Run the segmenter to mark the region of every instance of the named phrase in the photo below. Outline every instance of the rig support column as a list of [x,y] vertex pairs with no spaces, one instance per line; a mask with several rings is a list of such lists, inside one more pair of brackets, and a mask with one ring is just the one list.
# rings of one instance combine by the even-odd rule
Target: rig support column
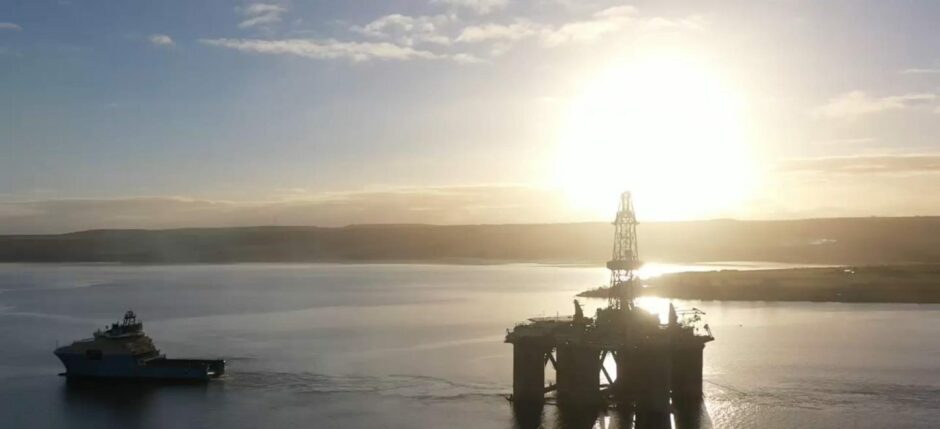
[[545,355],[551,350],[546,350],[545,346],[540,344],[526,341],[518,341],[513,344],[514,348],[513,359],[513,402],[520,404],[538,405],[544,403],[545,385]]
[[669,421],[669,401],[671,358],[671,349],[666,342],[654,340],[644,344],[637,353],[637,362],[642,372],[642,378],[636,382],[636,403],[637,423],[654,427]]
[[595,348],[578,345],[559,345],[557,349],[557,396],[559,405],[570,406],[596,406],[602,402],[600,391],[600,351]]
[[622,405],[631,405],[635,399],[637,383],[642,379],[642,369],[637,364],[636,350],[631,347],[623,347],[616,352],[616,359],[617,377],[615,381],[616,386],[615,395],[618,403]]
[[673,349],[672,358],[672,386],[673,398],[677,400],[696,400],[702,398],[703,378],[703,359],[704,343],[695,342],[691,344],[678,345]]

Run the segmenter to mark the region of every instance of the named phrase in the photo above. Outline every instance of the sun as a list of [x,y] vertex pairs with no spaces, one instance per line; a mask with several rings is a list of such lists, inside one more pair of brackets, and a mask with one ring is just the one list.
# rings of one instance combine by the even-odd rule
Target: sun
[[610,214],[620,191],[629,189],[634,193],[637,209],[643,218],[661,220],[691,219],[726,215],[750,193],[754,183],[753,160],[745,141],[745,121],[742,97],[729,85],[698,62],[683,57],[658,57],[618,64],[587,80],[579,96],[572,100],[559,142],[555,180],[575,205],[598,214]]

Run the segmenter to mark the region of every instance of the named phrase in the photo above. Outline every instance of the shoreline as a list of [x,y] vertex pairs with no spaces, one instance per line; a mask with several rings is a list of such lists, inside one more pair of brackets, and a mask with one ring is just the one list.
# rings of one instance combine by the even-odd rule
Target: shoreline
[[[688,300],[722,301],[881,303],[940,304],[940,264],[895,264],[887,265],[850,266],[823,268],[800,268],[757,270],[728,270],[705,272],[687,272],[667,274],[645,280],[639,295]],[[609,295],[606,286],[581,292],[578,297],[605,298]]]
[[[262,260],[240,261],[100,261],[65,260],[61,261],[8,261],[0,260],[0,265],[76,265],[99,266],[180,266],[213,265],[217,266],[230,265],[420,265],[443,266],[489,266],[522,265],[567,268],[604,268],[604,263],[586,262],[534,261],[530,260],[489,260],[456,258],[448,259],[424,260],[420,259],[370,260],[278,260],[266,261]],[[677,266],[684,263],[676,263]]]
[[[557,260],[450,258],[438,259],[393,259],[385,260],[379,259],[357,260],[346,259],[298,260],[232,260],[224,261],[218,260],[196,261],[192,260],[180,261],[71,260],[54,261],[50,260],[29,261],[11,260],[0,260],[0,265],[69,265],[132,266],[179,266],[202,265],[430,265],[475,266],[523,265],[562,268],[596,268],[606,270],[606,262],[588,261],[561,261]],[[686,272],[709,272],[733,270],[746,271],[759,271],[810,268],[833,268],[851,266],[846,264],[828,264],[807,262],[755,261],[662,261],[648,262],[650,266],[658,267],[662,266],[689,267],[698,268]],[[907,264],[893,264],[896,265],[925,265],[930,263],[912,262]],[[654,276],[674,274],[670,272]]]
[[[643,280],[640,295],[684,300],[758,302],[876,303],[940,304],[940,264],[916,263],[881,265],[838,265],[822,266],[815,264],[782,268],[761,268],[761,263],[772,267],[790,263],[759,261],[711,261],[692,263],[656,262],[660,266],[684,268],[747,266],[739,269],[693,270],[657,274]],[[473,267],[524,266],[542,268],[592,268],[603,269],[603,265],[590,263],[561,263],[557,261],[520,261],[457,258],[453,259],[421,260],[354,261],[348,260],[319,261],[189,262],[106,262],[102,261],[36,262],[0,262],[0,266],[44,266],[62,265],[73,266],[152,267],[171,266],[188,267],[204,265],[215,266],[269,266],[297,267],[306,265],[341,266],[388,266]],[[609,295],[604,286],[580,292],[577,297],[604,299]]]

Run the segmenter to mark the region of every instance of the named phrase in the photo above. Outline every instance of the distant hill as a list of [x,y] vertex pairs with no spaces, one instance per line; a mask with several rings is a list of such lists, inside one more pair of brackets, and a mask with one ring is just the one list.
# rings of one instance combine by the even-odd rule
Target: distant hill
[[[357,225],[335,228],[309,227],[253,227],[156,230],[96,230],[54,235],[0,235],[0,262],[119,262],[142,263],[313,262],[442,262],[475,263],[526,262],[601,264],[609,258],[612,240],[612,227],[604,223],[576,223],[572,224],[467,225],[444,226],[426,225]],[[717,220],[685,222],[653,222],[640,224],[639,233],[641,259],[667,262],[742,261],[766,261],[835,264],[876,264],[918,262],[940,262],[940,217],[895,217],[891,218],[855,218],[766,221]]]

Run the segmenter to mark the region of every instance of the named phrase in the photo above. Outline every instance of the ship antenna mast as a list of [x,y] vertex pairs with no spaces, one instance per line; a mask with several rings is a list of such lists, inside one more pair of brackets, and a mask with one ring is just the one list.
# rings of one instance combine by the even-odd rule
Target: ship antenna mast
[[637,222],[630,192],[622,192],[619,209],[613,223],[615,231],[612,259],[606,264],[611,273],[609,302],[611,306],[626,309],[632,308],[638,276],[637,271],[641,264],[639,260],[636,233]]

